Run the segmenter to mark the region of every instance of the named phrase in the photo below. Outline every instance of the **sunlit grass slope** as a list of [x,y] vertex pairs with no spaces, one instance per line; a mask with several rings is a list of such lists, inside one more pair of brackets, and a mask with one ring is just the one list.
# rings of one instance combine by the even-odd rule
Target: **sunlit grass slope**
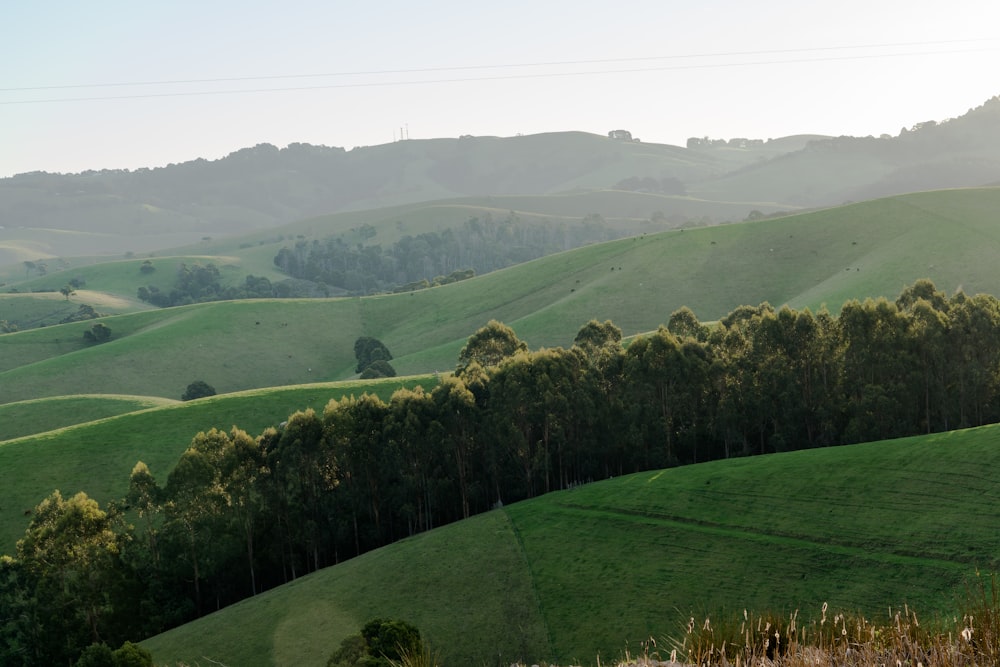
[[715,320],[741,305],[761,303],[838,310],[846,299],[873,296],[895,298],[906,285],[928,277],[942,290],[1000,294],[1000,223],[993,212],[1000,209],[1000,188],[920,193],[776,219],[647,235],[585,247],[450,285],[404,294],[333,300],[270,300],[214,303],[108,318],[114,339],[102,345],[87,346],[81,338],[88,322],[0,336],[0,402],[74,393],[123,393],[176,398],[195,378],[204,380],[221,392],[352,377],[354,368],[353,343],[361,335],[379,337],[394,354],[393,366],[402,374],[453,369],[460,348],[472,333],[492,318],[508,323],[531,348],[571,345],[576,332],[590,319],[611,319],[628,335],[657,328],[677,309],[687,305],[704,321]]
[[22,329],[26,329],[56,325],[61,321],[76,315],[82,305],[88,305],[100,314],[112,315],[153,309],[151,305],[143,303],[136,298],[119,296],[114,293],[85,289],[77,290],[68,300],[59,292],[18,293],[0,293],[0,318],[16,324]]
[[179,403],[170,399],[136,396],[94,395],[77,395],[30,400],[0,405],[0,442],[21,437],[146,409]]
[[[44,276],[33,275],[10,282],[21,293],[42,290],[58,290],[74,279],[83,281],[85,290],[109,294],[146,306],[136,298],[139,287],[154,286],[167,293],[175,285],[178,270],[182,264],[188,266],[214,264],[220,271],[220,282],[224,285],[242,284],[248,274],[276,279],[282,279],[287,277],[277,272],[273,264],[274,251],[264,259],[248,252],[249,258],[230,254],[192,254],[132,258],[106,261],[59,270],[52,266]],[[147,273],[142,272],[142,267],[147,261],[153,270]],[[85,302],[74,295],[69,301]]]
[[[744,610],[800,611],[800,619],[816,618],[824,601],[833,609],[878,614],[905,602],[929,619],[937,612],[954,610],[968,576],[998,567],[1000,538],[993,521],[1000,509],[1000,492],[989,473],[1000,463],[1000,426],[937,435],[712,463],[628,476],[552,494],[442,528],[326,570],[145,642],[160,662],[209,659],[246,666],[276,664],[322,665],[339,640],[375,615],[403,616],[418,625],[452,665],[509,665],[513,658],[592,664],[602,655],[602,665],[651,637],[677,636],[688,617]],[[519,549],[523,563],[510,554]]]
[[[376,394],[387,400],[396,389],[421,384],[430,391],[437,381],[431,376],[306,385],[252,391],[166,405],[38,434],[0,442],[0,465],[4,482],[0,487],[0,553],[11,553],[31,519],[27,513],[56,488],[66,495],[84,491],[102,503],[124,496],[132,468],[138,460],[145,461],[161,484],[197,432],[217,428],[228,431],[235,425],[255,436],[268,426],[280,424],[294,411],[311,407],[321,412],[330,399],[367,392]],[[53,421],[72,419],[72,414],[57,414],[80,409],[80,404],[68,396],[29,404],[19,403],[0,407],[0,421],[11,417],[11,428],[26,429],[48,418],[39,411],[51,410]],[[80,400],[97,410],[99,400]]]

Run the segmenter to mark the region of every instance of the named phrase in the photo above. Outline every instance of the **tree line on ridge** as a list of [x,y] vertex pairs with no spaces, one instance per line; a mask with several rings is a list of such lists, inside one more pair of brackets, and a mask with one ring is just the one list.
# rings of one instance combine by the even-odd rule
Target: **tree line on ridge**
[[316,570],[413,534],[543,493],[626,473],[719,459],[913,435],[1000,421],[1000,301],[990,295],[946,295],[924,279],[905,289],[894,303],[883,298],[846,302],[838,316],[765,304],[739,307],[714,325],[703,325],[687,307],[674,312],[665,326],[623,344],[621,330],[611,322],[590,321],[580,329],[571,348],[529,350],[509,327],[494,320],[472,335],[460,354],[454,374],[440,377],[434,387],[398,390],[387,402],[368,394],[331,401],[321,413],[305,409],[254,436],[238,428],[197,433],[171,472],[153,471],[139,461],[131,472],[127,497],[101,508],[83,493],[65,499],[56,491],[39,505],[14,557],[0,561],[0,599],[9,616],[0,633],[0,663],[13,665],[68,664],[92,641],[114,644],[147,636]]

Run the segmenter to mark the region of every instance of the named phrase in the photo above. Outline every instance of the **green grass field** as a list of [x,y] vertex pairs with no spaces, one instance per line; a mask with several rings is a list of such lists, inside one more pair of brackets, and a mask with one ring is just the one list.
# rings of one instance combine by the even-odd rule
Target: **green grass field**
[[[35,434],[0,442],[0,470],[4,471],[4,483],[0,489],[0,553],[11,553],[31,519],[26,513],[57,488],[65,495],[83,491],[103,503],[123,496],[128,486],[128,478],[135,463],[142,459],[162,483],[196,433],[214,428],[228,430],[237,425],[256,437],[265,427],[278,424],[295,411],[310,407],[321,411],[332,398],[372,392],[387,400],[396,389],[421,384],[429,390],[438,382],[433,376],[305,385],[216,396],[186,403],[141,398],[103,397],[62,397],[0,406],[3,432],[35,430]],[[86,410],[96,418],[101,410],[112,415],[88,423],[52,430],[58,423],[76,421],[75,411]],[[134,410],[146,403],[160,406],[116,415],[130,399],[136,402]]]
[[354,369],[353,342],[363,334],[381,339],[394,354],[393,366],[402,374],[451,370],[467,337],[492,318],[508,323],[531,348],[570,346],[579,328],[592,318],[613,320],[627,335],[652,330],[685,304],[703,321],[715,320],[740,305],[761,303],[838,310],[846,299],[882,296],[892,298],[919,278],[930,278],[940,290],[1000,294],[1000,273],[994,260],[1000,250],[1000,227],[993,212],[1000,206],[1000,188],[922,193],[757,222],[651,234],[580,248],[451,285],[405,294],[330,300],[267,300],[211,303],[107,318],[114,337],[104,345],[88,346],[82,338],[87,322],[0,336],[0,403],[74,393],[117,393],[178,398],[189,382],[202,378],[221,392],[351,378]]
[[889,608],[907,604],[925,619],[956,610],[967,578],[997,567],[1000,539],[992,521],[1000,509],[1000,494],[989,471],[1000,462],[1000,426],[937,435],[719,462],[633,475],[547,495],[432,531],[314,574],[144,642],[160,663],[208,664],[209,659],[232,665],[322,665],[341,639],[375,615],[404,617],[419,626],[450,665],[509,665],[514,659],[579,664],[608,664],[628,647],[634,655],[651,636],[661,647],[680,634],[687,619],[751,610],[790,613],[798,608],[802,620],[818,618],[824,601],[834,610],[865,613],[882,618]]

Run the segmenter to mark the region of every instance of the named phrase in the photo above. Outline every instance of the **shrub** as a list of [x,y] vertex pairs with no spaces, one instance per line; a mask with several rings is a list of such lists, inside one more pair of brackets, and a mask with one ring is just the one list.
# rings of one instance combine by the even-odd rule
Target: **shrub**
[[146,649],[141,646],[126,641],[121,647],[114,652],[114,667],[153,667],[153,661],[151,653]]
[[361,664],[361,660],[367,655],[367,648],[365,639],[359,634],[349,636],[343,640],[339,649],[332,655],[327,664],[327,667],[354,667]]
[[74,667],[115,667],[114,656],[112,651],[105,643],[97,644],[95,643],[85,648],[76,662]]
[[420,638],[419,629],[403,620],[375,618],[367,622],[359,635],[352,635],[343,640],[340,647],[329,659],[326,667],[380,667],[415,666],[429,665],[434,663],[420,661],[425,653],[429,654]]
[[87,341],[97,343],[102,343],[111,339],[111,329],[103,323],[96,323],[88,330],[84,332],[84,337]]

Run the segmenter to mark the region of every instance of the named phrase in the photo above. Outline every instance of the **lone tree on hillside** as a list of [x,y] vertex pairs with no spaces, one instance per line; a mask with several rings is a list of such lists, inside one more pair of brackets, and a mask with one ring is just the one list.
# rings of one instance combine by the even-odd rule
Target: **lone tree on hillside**
[[181,397],[182,402],[210,396],[216,395],[216,389],[202,380],[198,380],[189,384]]
[[[360,373],[364,373],[371,366],[377,362],[385,362],[385,366],[392,368],[387,362],[393,358],[391,353],[384,343],[375,338],[365,336],[357,339],[354,345],[354,350],[357,361],[355,372]],[[383,372],[379,375],[373,377],[394,376],[396,371],[392,370],[391,374],[387,375]]]
[[102,343],[111,339],[111,329],[103,323],[95,323],[90,329],[85,331],[83,335],[87,341],[97,343]]

